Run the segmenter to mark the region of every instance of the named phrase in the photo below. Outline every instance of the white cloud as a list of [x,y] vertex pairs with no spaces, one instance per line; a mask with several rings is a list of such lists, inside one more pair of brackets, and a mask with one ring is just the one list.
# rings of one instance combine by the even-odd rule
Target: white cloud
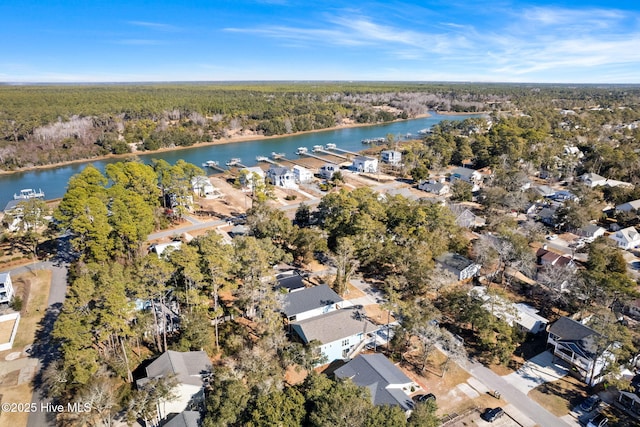
[[178,27],[168,24],[154,22],[142,21],[128,21],[127,23],[134,26],[142,27],[160,31],[169,32],[179,31],[180,29]]

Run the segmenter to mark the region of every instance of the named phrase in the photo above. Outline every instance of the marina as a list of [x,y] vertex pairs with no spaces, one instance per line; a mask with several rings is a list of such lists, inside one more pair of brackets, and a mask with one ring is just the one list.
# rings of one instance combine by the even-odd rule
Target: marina
[[[356,153],[362,149],[362,140],[388,134],[404,136],[408,133],[416,134],[419,129],[429,128],[443,120],[463,120],[470,117],[482,117],[482,114],[453,116],[433,114],[429,117],[369,126],[344,128],[272,138],[220,144],[205,145],[170,151],[148,153],[138,152],[133,156],[148,165],[155,159],[162,159],[173,165],[180,159],[196,165],[201,165],[211,162],[219,162],[204,167],[207,173],[220,173],[227,169],[223,166],[227,160],[234,158],[254,159],[259,156],[271,153],[272,159],[278,162],[308,167],[317,161],[305,156],[291,160],[285,159],[289,153],[294,153],[298,147],[312,147],[316,144],[326,146],[328,141],[340,149]],[[4,206],[13,196],[17,189],[36,189],[46,183],[46,199],[61,198],[65,193],[68,181],[74,175],[79,173],[90,164],[104,173],[106,165],[122,161],[127,157],[115,157],[107,159],[91,160],[53,167],[42,168],[0,175],[0,206]]]

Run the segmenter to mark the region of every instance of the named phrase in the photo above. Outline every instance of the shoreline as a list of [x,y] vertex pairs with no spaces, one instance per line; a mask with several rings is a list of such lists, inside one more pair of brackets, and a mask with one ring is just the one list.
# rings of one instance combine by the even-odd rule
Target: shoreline
[[[150,151],[138,151],[122,154],[111,154],[82,159],[72,160],[44,165],[16,169],[8,171],[4,170],[0,171],[1,176],[46,169],[53,169],[80,163],[89,163],[96,161],[115,159],[124,159],[140,155],[151,155],[155,153],[159,153],[183,150],[209,146],[224,145],[234,143],[266,140],[336,130],[350,128],[380,125],[380,123],[349,123],[328,128],[297,132],[289,134],[265,136],[263,135],[244,135],[227,137],[219,140],[199,142],[190,146],[170,147],[166,147]],[[391,123],[412,120],[431,117],[432,113],[424,113],[408,119],[398,119],[387,123]],[[461,115],[486,114],[486,112],[473,113],[445,112],[433,111],[438,115]]]

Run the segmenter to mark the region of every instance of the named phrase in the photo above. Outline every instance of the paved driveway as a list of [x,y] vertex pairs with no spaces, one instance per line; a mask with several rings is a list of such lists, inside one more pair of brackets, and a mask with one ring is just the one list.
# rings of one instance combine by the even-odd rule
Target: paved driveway
[[568,369],[561,365],[553,362],[553,357],[550,351],[545,351],[528,360],[518,371],[503,377],[511,384],[522,392],[526,394],[533,389],[547,382],[551,382],[559,379],[568,374]]

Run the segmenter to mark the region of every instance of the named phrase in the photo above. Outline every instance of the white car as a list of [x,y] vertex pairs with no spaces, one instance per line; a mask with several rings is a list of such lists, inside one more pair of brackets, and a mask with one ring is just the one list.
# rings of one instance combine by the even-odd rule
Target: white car
[[548,236],[545,238],[548,240],[554,240],[558,238],[558,235],[556,234],[552,234]]

